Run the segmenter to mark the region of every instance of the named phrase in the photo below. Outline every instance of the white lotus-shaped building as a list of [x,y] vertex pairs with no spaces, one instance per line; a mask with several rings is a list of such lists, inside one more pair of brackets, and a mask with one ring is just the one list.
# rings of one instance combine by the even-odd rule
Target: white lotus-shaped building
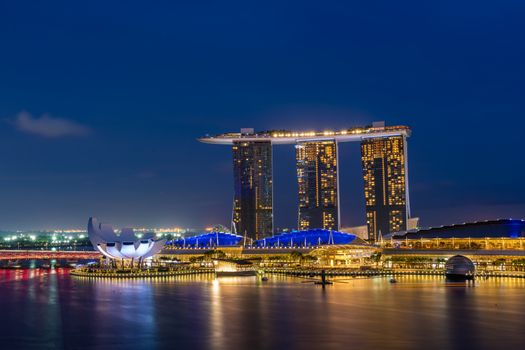
[[105,256],[112,259],[143,259],[151,257],[161,251],[166,242],[166,239],[155,240],[155,234],[152,232],[143,234],[141,238],[136,237],[132,228],[123,228],[118,236],[110,225],[99,223],[96,218],[90,218],[88,224],[88,236],[95,249],[99,251]]

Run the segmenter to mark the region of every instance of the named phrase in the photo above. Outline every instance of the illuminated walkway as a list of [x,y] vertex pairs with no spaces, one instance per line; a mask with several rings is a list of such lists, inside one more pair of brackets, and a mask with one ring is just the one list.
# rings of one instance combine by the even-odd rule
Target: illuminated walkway
[[32,250],[0,250],[0,260],[42,260],[55,259],[59,260],[76,259],[98,259],[102,257],[101,253],[94,251],[54,251]]
[[[404,275],[423,276],[445,276],[445,270],[440,268],[432,269],[387,269],[387,268],[363,270],[356,269],[336,268],[265,268],[263,273],[272,274],[277,274],[305,278],[309,278],[321,276],[324,269],[326,277],[350,277],[354,278],[363,277],[386,276],[400,276]],[[514,278],[525,278],[525,272],[515,271],[480,270],[479,270],[476,273],[476,277],[481,278],[495,277]]]

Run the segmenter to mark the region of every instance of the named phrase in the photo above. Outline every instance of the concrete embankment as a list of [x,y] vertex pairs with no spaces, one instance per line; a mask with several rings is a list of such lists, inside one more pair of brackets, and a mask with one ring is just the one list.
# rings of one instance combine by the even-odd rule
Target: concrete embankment
[[[445,276],[445,271],[438,269],[427,270],[419,269],[377,269],[361,270],[333,269],[328,268],[324,269],[327,277],[341,277],[345,276],[350,277],[363,277],[386,276],[406,275],[433,276]],[[297,269],[275,268],[267,268],[263,271],[268,274],[278,274],[299,277],[306,277],[321,276],[323,269]],[[484,278],[493,277],[518,278],[525,278],[525,272],[501,271],[477,271],[476,277]]]

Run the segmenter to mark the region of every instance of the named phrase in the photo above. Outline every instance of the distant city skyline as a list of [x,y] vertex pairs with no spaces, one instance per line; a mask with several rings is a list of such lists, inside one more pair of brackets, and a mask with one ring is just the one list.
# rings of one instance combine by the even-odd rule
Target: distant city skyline
[[[231,149],[200,144],[196,138],[249,126],[257,130],[284,129],[314,130],[352,128],[384,119],[388,125],[409,125],[414,132],[408,143],[411,216],[421,218],[420,226],[433,226],[488,219],[525,217],[525,191],[523,149],[525,102],[522,97],[525,73],[523,69],[525,4],[511,1],[499,5],[487,2],[396,3],[322,4],[311,2],[269,2],[258,9],[241,2],[216,5],[172,4],[144,9],[143,3],[127,2],[125,14],[118,4],[92,2],[89,8],[75,2],[0,4],[0,22],[3,53],[0,63],[0,230],[29,229],[82,228],[91,215],[120,227],[203,227],[231,223],[232,183]],[[339,148],[341,227],[365,225],[364,197],[359,144]],[[293,145],[274,149],[274,218],[274,227],[297,227],[297,177]]]

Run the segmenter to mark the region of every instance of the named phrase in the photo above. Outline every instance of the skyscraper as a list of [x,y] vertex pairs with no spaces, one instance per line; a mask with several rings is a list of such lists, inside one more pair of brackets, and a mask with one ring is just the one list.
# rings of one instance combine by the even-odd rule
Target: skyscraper
[[234,195],[233,216],[232,220],[237,233],[253,239],[259,239],[273,234],[273,195],[272,172],[272,146],[271,141],[235,141],[232,146],[233,156],[234,180]]
[[337,142],[334,140],[324,140],[326,141],[298,142],[296,145],[296,160],[298,184],[299,204],[299,210],[298,225],[299,229],[321,228],[335,230],[339,230],[339,209],[337,159]]
[[378,239],[379,234],[383,235],[393,232],[406,230],[408,218],[410,217],[410,210],[408,193],[406,139],[405,134],[400,136],[382,137],[364,139],[361,144],[362,163],[365,187],[366,217],[369,239],[374,240]]
[[361,142],[363,172],[365,181],[366,215],[369,238],[373,240],[382,234],[406,229],[410,211],[408,188],[406,140],[411,134],[410,128],[402,125],[386,126],[384,122],[375,122],[371,125],[338,130],[307,131],[273,130],[256,132],[251,128],[245,128],[237,132],[229,132],[217,135],[206,135],[198,140],[210,144],[233,146],[233,156],[235,193],[232,219],[234,232],[253,238],[260,238],[273,234],[272,171],[272,145],[295,145],[299,196],[298,229],[318,228],[339,229],[340,222],[338,170],[338,145],[342,142]]

